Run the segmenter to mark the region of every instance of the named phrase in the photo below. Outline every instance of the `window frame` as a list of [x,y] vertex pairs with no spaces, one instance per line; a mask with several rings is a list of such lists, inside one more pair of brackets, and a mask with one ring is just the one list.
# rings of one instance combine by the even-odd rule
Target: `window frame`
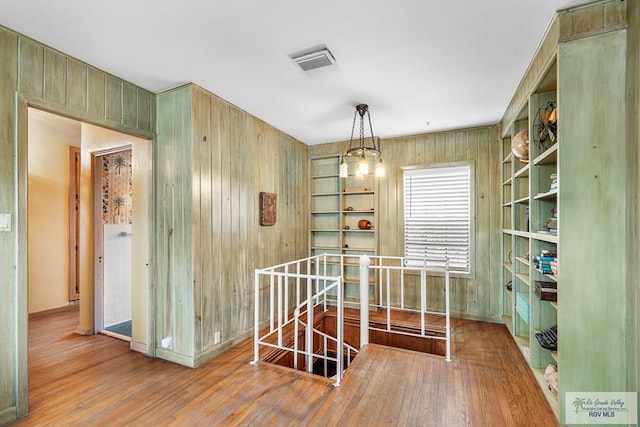
[[[448,162],[418,165],[402,166],[401,183],[402,189],[401,193],[402,197],[402,231],[403,235],[402,242],[402,252],[404,257],[406,252],[405,229],[406,216],[405,215],[405,172],[425,169],[448,168],[466,166],[469,168],[469,271],[450,270],[450,276],[468,279],[474,279],[476,270],[475,265],[476,256],[475,249],[475,241],[476,237],[475,228],[475,224],[477,220],[476,213],[475,168],[475,161],[471,160],[470,161]],[[426,273],[433,276],[442,276],[443,272],[429,271]]]

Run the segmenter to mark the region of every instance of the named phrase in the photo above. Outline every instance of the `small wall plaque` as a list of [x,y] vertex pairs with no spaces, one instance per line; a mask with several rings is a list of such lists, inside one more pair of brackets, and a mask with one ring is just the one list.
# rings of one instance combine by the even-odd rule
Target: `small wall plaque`
[[260,192],[260,225],[267,226],[271,226],[276,223],[277,205],[277,193]]

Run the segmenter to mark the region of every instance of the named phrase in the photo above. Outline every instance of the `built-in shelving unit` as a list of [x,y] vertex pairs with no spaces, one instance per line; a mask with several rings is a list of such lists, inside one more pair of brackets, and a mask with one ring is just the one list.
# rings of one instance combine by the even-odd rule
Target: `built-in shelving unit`
[[[557,254],[557,203],[559,192],[557,177],[557,162],[560,145],[554,130],[552,142],[548,137],[543,141],[539,141],[541,130],[540,113],[557,106],[557,69],[554,62],[549,67],[538,88],[531,93],[502,141],[503,159],[502,193],[503,197],[503,266],[502,271],[503,291],[503,320],[509,329],[540,383],[547,390],[544,370],[549,364],[559,366],[558,352],[551,352],[540,345],[534,334],[557,325],[557,302],[540,299],[536,294],[536,281],[553,282],[559,287],[557,275],[551,274],[546,270],[542,270],[537,259],[542,253]],[[529,134],[528,157],[522,158],[512,151],[512,138],[524,129]],[[558,402],[550,392],[546,394],[557,414]]]
[[[333,270],[329,274],[341,274],[345,279],[345,301],[359,301],[359,270],[358,257],[363,254],[377,255],[377,199],[376,195],[377,183],[375,174],[355,175],[356,166],[351,158],[345,159],[349,165],[350,175],[346,178],[339,178],[339,166],[342,160],[340,154],[310,158],[310,224],[309,249],[310,255],[326,254],[342,254],[350,256],[341,264],[338,257],[335,258]],[[371,275],[370,301],[375,302],[375,277]]]

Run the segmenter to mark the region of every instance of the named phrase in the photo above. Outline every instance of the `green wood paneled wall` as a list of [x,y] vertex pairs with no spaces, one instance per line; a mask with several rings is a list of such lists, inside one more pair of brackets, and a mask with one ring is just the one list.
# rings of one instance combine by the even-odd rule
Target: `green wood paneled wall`
[[[629,316],[634,317],[635,308],[627,304],[635,298],[637,283],[632,269],[637,267],[637,258],[628,266],[627,251],[636,243],[637,214],[630,218],[627,213],[636,209],[628,201],[635,200],[637,183],[628,179],[629,172],[636,172],[635,156],[631,156],[634,162],[630,164],[627,156],[625,80],[626,70],[626,30],[612,32],[561,44],[559,50],[559,98],[561,102],[561,125],[559,129],[559,140],[562,145],[562,154],[559,159],[559,177],[562,187],[559,202],[561,212],[559,246],[561,265],[558,304],[558,329],[562,335],[560,351],[560,392],[581,391],[635,391],[627,389],[635,380],[635,372],[628,372],[630,356],[635,362],[635,356],[627,351],[629,342],[633,342],[636,327],[628,323]],[[561,405],[561,414],[567,408]],[[607,117],[603,127],[602,117]]]
[[[158,348],[158,356],[190,366],[198,365],[246,336],[253,329],[253,270],[307,256],[307,146],[195,85],[187,85],[158,95],[158,123],[155,165],[156,173],[156,259],[161,260],[156,268],[157,338],[159,344],[164,337],[173,337],[173,346],[169,349]],[[277,193],[277,220],[275,226],[259,226],[259,195],[261,191]],[[221,340],[219,344],[214,344],[214,337],[219,331]]]
[[[379,180],[378,194],[379,200],[378,223],[379,254],[385,256],[403,256],[403,166],[426,165],[468,161],[474,166],[475,220],[474,225],[475,259],[475,274],[469,278],[451,278],[451,310],[463,317],[496,320],[500,313],[499,281],[500,253],[500,168],[500,149],[497,125],[406,137],[381,140],[380,145],[387,175]],[[343,153],[348,146],[348,142],[309,146],[309,156]],[[436,290],[430,298],[431,305],[442,307],[444,303],[444,282],[442,278],[429,277],[430,286]]]
[[[26,110],[20,110],[20,120],[25,119],[27,104],[66,116],[144,137],[153,137],[155,118],[155,95],[0,26],[0,213],[12,214],[12,232],[0,232],[0,343],[0,424],[27,412],[27,369],[26,220],[26,144],[20,143],[15,131],[17,123],[23,136],[27,124],[18,121],[17,105]],[[16,93],[21,101],[16,102]]]

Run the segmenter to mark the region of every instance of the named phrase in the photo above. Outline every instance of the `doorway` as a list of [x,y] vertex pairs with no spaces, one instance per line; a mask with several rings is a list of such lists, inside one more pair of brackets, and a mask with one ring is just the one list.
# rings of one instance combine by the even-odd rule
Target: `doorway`
[[95,242],[98,261],[95,274],[95,297],[96,331],[120,339],[130,341],[132,334],[131,288],[132,284],[132,255],[133,207],[132,150],[129,145],[93,154],[93,185]]
[[[128,276],[130,299],[127,303],[120,298],[119,306],[128,307],[131,324],[130,348],[146,354],[150,336],[148,319],[150,271],[151,207],[151,141],[25,106],[25,129],[27,185],[27,219],[29,240],[27,245],[28,313],[74,308],[79,311],[76,333],[88,336],[99,331],[96,322],[96,291],[94,287],[95,273],[103,255],[95,250],[92,162],[96,155],[127,148],[131,154],[128,165],[131,194],[137,201],[126,214],[131,219],[131,231],[119,230],[115,234],[130,241],[130,256],[125,258],[130,264]],[[78,160],[75,156],[72,162],[69,146],[76,146],[80,151],[79,176],[73,177],[67,169]],[[31,166],[37,169],[58,168],[47,177],[29,174]],[[78,199],[72,195],[69,181],[77,181],[80,190]],[[31,215],[39,216],[41,221],[39,228],[32,228]],[[30,197],[37,186],[43,187],[41,193],[47,197]],[[79,213],[72,220],[75,203],[79,208]],[[61,202],[52,203],[48,197],[54,195]],[[79,300],[73,300],[73,293],[79,291]],[[73,221],[77,224],[76,237],[73,232]],[[78,251],[71,251],[71,244],[78,246]],[[41,151],[35,159],[31,156],[37,150]],[[52,189],[53,182],[63,190]],[[75,274],[70,266],[75,263],[77,268]],[[33,288],[39,277],[41,286]],[[125,208],[121,206],[118,213],[124,214]]]

